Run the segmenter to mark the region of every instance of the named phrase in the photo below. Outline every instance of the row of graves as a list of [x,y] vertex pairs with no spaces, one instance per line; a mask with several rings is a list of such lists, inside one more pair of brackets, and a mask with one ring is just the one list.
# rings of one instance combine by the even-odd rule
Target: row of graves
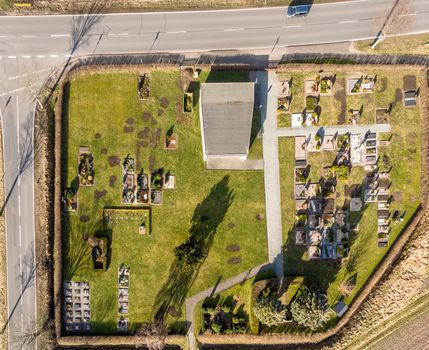
[[68,281],[64,281],[63,286],[63,293],[65,300],[63,304],[63,316],[65,331],[72,332],[89,331],[91,330],[90,321],[91,317],[90,306],[90,291],[89,282]]
[[118,270],[118,310],[120,317],[117,323],[117,328],[119,332],[127,332],[128,330],[129,321],[127,317],[129,310],[129,287],[130,271],[128,267],[121,266]]
[[163,169],[158,169],[150,174],[144,173],[143,169],[137,174],[135,173],[134,164],[134,159],[128,156],[123,160],[123,177],[122,200],[122,204],[139,204],[162,205],[163,190],[175,189],[176,181],[176,177],[168,172],[165,175]]
[[[308,173],[307,160],[307,152],[318,151],[322,148],[323,140],[319,140],[321,147],[309,146],[311,143],[311,137],[299,136],[295,138],[295,165],[294,169],[295,205],[296,218],[295,233],[295,243],[298,245],[306,245],[309,259],[339,259],[345,256],[348,251],[348,211],[336,209],[335,199],[330,196],[336,193],[337,176],[329,170],[327,174],[317,183],[307,182]],[[340,147],[337,148],[337,138],[329,136],[329,141],[325,149],[338,149],[336,162],[338,166],[348,166],[349,157],[348,150],[343,146],[344,138],[341,138]]]
[[[365,181],[364,196],[364,201],[367,203],[377,203],[378,208],[377,215],[378,228],[377,231],[377,246],[381,248],[387,247],[388,243],[390,228],[390,198],[389,189],[391,185],[389,174],[388,172],[381,172],[377,171],[367,173]],[[395,218],[399,215],[397,213]]]
[[[90,147],[84,146],[79,147],[78,164],[77,170],[78,170],[79,187],[89,187],[94,185],[94,177],[95,173],[94,168],[94,156],[90,151]],[[62,203],[63,211],[68,212],[73,212],[77,211],[78,205],[77,189],[71,188],[65,188],[61,199]]]

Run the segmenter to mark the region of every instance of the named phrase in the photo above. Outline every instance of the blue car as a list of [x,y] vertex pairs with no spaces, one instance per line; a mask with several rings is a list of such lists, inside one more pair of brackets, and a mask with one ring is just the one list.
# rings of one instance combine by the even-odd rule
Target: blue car
[[287,12],[287,16],[288,18],[300,16],[305,16],[309,13],[311,6],[312,5],[298,5],[294,6],[289,6]]

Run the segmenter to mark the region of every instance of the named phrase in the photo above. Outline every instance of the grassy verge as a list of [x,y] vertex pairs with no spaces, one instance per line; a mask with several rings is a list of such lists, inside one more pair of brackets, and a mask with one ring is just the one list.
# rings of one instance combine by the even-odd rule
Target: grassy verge
[[[129,314],[132,329],[153,316],[164,301],[167,292],[174,290],[180,302],[168,310],[172,331],[183,332],[184,320],[183,299],[214,285],[219,278],[226,279],[266,260],[266,231],[264,219],[257,219],[257,215],[264,212],[263,174],[259,172],[246,172],[206,171],[203,164],[197,100],[191,115],[182,115],[182,94],[179,70],[151,72],[150,100],[137,101],[137,75],[128,73],[95,74],[78,77],[70,82],[64,110],[63,175],[63,187],[76,184],[77,163],[79,146],[89,146],[95,158],[95,183],[93,187],[80,188],[78,194],[78,213],[64,214],[64,266],[69,266],[67,277],[77,281],[89,281],[91,288],[91,320],[94,333],[115,333],[118,318],[117,281],[118,268],[122,265],[130,267]],[[163,205],[152,208],[151,224],[152,237],[139,236],[136,224],[122,225],[106,230],[102,223],[101,216],[103,207],[121,205],[122,179],[122,159],[129,154],[146,174],[153,169],[163,168],[176,176],[176,190],[164,190]],[[214,233],[211,237],[208,256],[192,282],[176,281],[174,274],[174,248],[186,240],[192,227],[207,218]],[[87,243],[81,238],[85,235],[107,236],[112,253],[107,272],[93,271],[89,257]],[[242,72],[201,72],[200,81],[242,81],[247,79],[247,74]],[[163,149],[163,133],[172,126],[179,137],[177,152]],[[240,246],[240,250],[233,252],[227,248],[232,245]],[[111,161],[115,157],[120,158],[119,165]],[[231,198],[230,202],[224,202],[225,197]]]
[[[139,11],[137,10],[148,11],[152,11],[167,10],[171,11],[178,10],[193,10],[216,9],[247,8],[282,6],[288,6],[293,0],[204,0],[200,1],[196,0],[132,0],[128,1],[120,0],[111,0],[105,8],[106,11],[112,12]],[[71,12],[75,6],[67,0],[55,0],[53,1],[34,1],[32,8],[23,10],[27,12],[40,10],[49,11]],[[9,10],[14,9],[14,3],[22,3],[27,1],[18,0],[16,1],[8,0],[2,0],[0,3],[0,10]],[[329,3],[341,1],[339,0],[314,0],[313,4]],[[86,5],[79,4],[84,10]]]
[[386,39],[375,48],[377,49],[371,49],[370,46],[372,44],[373,40],[358,41],[354,43],[355,48],[360,51],[367,53],[374,54],[414,54],[425,55],[429,54],[429,36],[428,32],[423,34],[409,35],[406,36],[390,37]]

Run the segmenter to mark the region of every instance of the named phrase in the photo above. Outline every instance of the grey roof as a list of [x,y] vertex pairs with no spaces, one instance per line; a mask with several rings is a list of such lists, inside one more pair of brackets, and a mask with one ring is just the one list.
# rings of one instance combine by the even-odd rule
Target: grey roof
[[340,317],[347,311],[348,307],[343,301],[339,301],[334,307],[333,309],[336,314]]
[[206,83],[201,85],[201,106],[203,125],[205,148],[206,155],[247,155],[249,147],[254,104],[254,83]]

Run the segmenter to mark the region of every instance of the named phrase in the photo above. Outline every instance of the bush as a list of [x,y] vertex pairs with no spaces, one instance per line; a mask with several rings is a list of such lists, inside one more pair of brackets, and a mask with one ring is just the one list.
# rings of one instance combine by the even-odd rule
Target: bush
[[349,168],[348,166],[343,164],[344,165],[335,165],[331,167],[331,168],[332,173],[336,173],[334,174],[341,180],[347,180],[349,173]]
[[321,328],[329,319],[329,310],[326,295],[320,293],[315,291],[312,291],[305,287],[304,286],[301,292],[291,305],[291,311],[293,320],[299,324],[312,330],[315,331]]
[[273,326],[281,324],[286,321],[287,311],[285,306],[281,304],[277,298],[271,296],[266,298],[264,297],[259,297],[257,300],[253,309],[255,315],[259,320],[262,323],[268,326]]
[[306,110],[309,111],[314,111],[316,109],[317,103],[317,98],[313,96],[307,96],[306,99]]
[[221,333],[221,327],[222,329],[221,325],[220,325],[217,323],[212,323],[211,325],[211,329],[212,329],[214,333],[219,334]]

